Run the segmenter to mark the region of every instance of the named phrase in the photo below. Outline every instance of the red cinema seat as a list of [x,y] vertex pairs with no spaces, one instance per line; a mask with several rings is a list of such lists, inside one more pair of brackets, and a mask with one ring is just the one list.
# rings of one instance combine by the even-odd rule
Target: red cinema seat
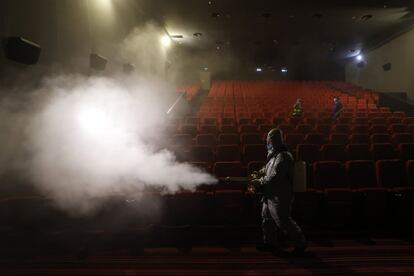
[[337,144],[323,144],[321,148],[321,152],[322,160],[325,161],[343,161],[347,160],[347,156],[345,150],[345,145]]
[[281,117],[277,117],[273,119],[273,125],[277,126],[280,125],[285,124],[286,122],[285,118]]
[[188,161],[193,162],[204,162],[210,164],[214,163],[214,153],[211,148],[212,147],[206,146],[191,146],[188,153]]
[[349,134],[351,131],[351,126],[347,124],[338,124],[334,126],[333,127],[332,129],[334,133],[336,133]]
[[370,121],[371,124],[374,125],[384,125],[386,124],[386,120],[385,118],[377,117],[376,118],[372,118]]
[[305,136],[304,143],[308,144],[312,144],[321,145],[325,143],[325,136],[321,133],[310,133]]
[[174,146],[170,149],[171,151],[179,162],[183,162],[187,161],[188,151],[188,147],[186,146]]
[[353,123],[356,125],[366,125],[364,124],[368,125],[369,122],[368,118],[362,117],[357,117],[353,119]]
[[241,133],[254,132],[252,133],[257,132],[257,126],[255,125],[240,125],[239,128],[239,132]]
[[214,134],[216,135],[219,131],[218,127],[215,125],[201,125],[200,128],[200,133],[207,134]]
[[400,118],[394,117],[391,117],[387,118],[387,123],[388,125],[393,124],[400,124],[402,123],[402,119]]
[[218,138],[219,142],[219,144],[224,145],[232,145],[236,144],[237,146],[240,142],[239,137],[239,135],[235,133],[222,133],[224,134],[220,134]]
[[408,160],[406,163],[407,182],[407,185],[411,187],[414,187],[414,160]]
[[298,144],[296,148],[296,159],[302,161],[309,163],[312,163],[320,160],[320,154],[319,147],[318,145],[310,144]]
[[397,160],[380,160],[376,162],[377,180],[380,187],[393,188],[402,187],[406,186],[406,170],[404,162],[401,160]]
[[376,161],[381,160],[394,159],[398,157],[396,153],[392,144],[390,143],[378,143],[376,144],[372,144],[370,148],[372,159]]
[[372,144],[377,143],[390,143],[392,142],[391,138],[389,134],[382,134],[375,133],[377,134],[373,134],[370,136],[370,140]]
[[371,156],[370,148],[368,144],[350,144],[346,146],[346,151],[348,156],[348,160],[371,160],[372,157]]
[[288,123],[293,126],[295,126],[301,122],[299,121],[303,120],[299,117],[292,117],[288,119]]
[[266,161],[267,151],[263,144],[255,144],[253,145],[245,145],[243,149],[243,159],[245,164],[248,164],[249,162],[256,161]]
[[277,127],[280,128],[283,132],[284,133],[294,133],[295,131],[295,127],[289,124],[282,124]]
[[330,133],[331,129],[331,125],[327,124],[319,124],[315,127],[315,131],[318,133],[321,133],[327,135]]
[[354,208],[357,213],[357,217],[363,220],[368,225],[372,224],[375,225],[379,222],[383,222],[386,217],[387,217],[390,204],[389,203],[388,189],[384,188],[378,187],[376,174],[375,163],[372,161],[366,161],[359,160],[357,161],[350,161],[346,163],[346,167],[348,179],[348,185],[353,189],[358,190],[357,196],[358,200],[354,203]]
[[344,145],[349,143],[350,142],[348,134],[345,134],[338,133],[334,134],[330,134],[329,139],[330,144],[340,144]]
[[302,135],[304,134],[290,133],[286,133],[285,136],[285,143],[293,148],[296,148],[297,145],[303,143],[304,136]]
[[216,160],[217,162],[228,161],[240,161],[241,159],[241,155],[240,150],[238,145],[218,145],[216,149]]
[[350,143],[353,144],[369,144],[371,140],[370,141],[370,136],[367,134],[352,134],[350,137]]
[[217,118],[211,117],[207,117],[202,120],[202,124],[207,125],[218,125],[218,121]]
[[233,162],[217,162],[214,164],[213,171],[214,175],[218,177],[241,177],[246,176],[246,173],[244,168],[240,161],[235,161]]
[[272,125],[267,124],[263,124],[259,126],[258,131],[263,134],[267,134],[270,130],[274,128],[274,126]]
[[196,117],[186,117],[184,120],[185,124],[194,125],[198,125],[199,121],[200,120]]
[[346,169],[348,182],[348,186],[354,189],[366,188],[377,187],[377,183],[376,174],[375,164],[373,161],[365,160],[355,160],[346,162]]
[[217,145],[217,140],[215,135],[213,134],[200,134],[196,136],[196,141],[197,145],[203,146],[207,146],[214,147]]
[[400,111],[396,111],[393,113],[393,117],[395,117],[403,119],[405,118],[405,112]]
[[315,188],[321,189],[334,188],[345,188],[347,187],[345,170],[341,162],[335,161],[321,161],[313,163],[314,182]]
[[361,124],[357,124],[359,125],[354,125],[352,129],[352,133],[355,134],[369,134],[369,125],[365,124],[367,125]]
[[414,117],[407,117],[403,119],[402,118],[402,123],[407,125],[414,124]]
[[389,130],[393,133],[406,133],[408,130],[407,125],[403,124],[391,124],[389,128]]
[[383,125],[371,125],[370,129],[370,133],[373,134],[386,134],[388,133],[388,129],[386,125],[385,124]]
[[222,125],[220,128],[221,133],[237,133],[238,131],[237,127],[234,125]]
[[238,118],[238,124],[241,125],[250,125],[252,122],[250,118]]
[[[352,115],[353,114],[347,114],[347,117],[342,117],[338,119],[338,123],[341,124],[351,124],[353,120]],[[344,113],[342,113],[342,116],[346,114]],[[352,116],[349,116],[350,115]]]
[[300,124],[296,126],[296,131],[297,133],[305,135],[311,132],[313,128],[314,127],[310,124]]
[[269,120],[264,118],[256,118],[254,121],[255,124],[259,126],[260,125],[268,124],[269,122]]
[[189,146],[193,144],[192,136],[188,134],[175,134],[177,135],[173,135],[172,140],[171,142],[172,146]]
[[312,117],[306,117],[305,116],[304,121],[306,124],[315,125],[317,123],[317,119]]
[[216,191],[214,195],[214,199],[215,205],[213,210],[215,210],[215,223],[222,225],[235,225],[240,224],[242,220],[243,210],[243,206],[244,196],[242,192],[238,190],[223,190],[221,191]]
[[240,136],[241,142],[243,145],[254,144],[263,144],[264,142],[260,136],[259,134],[255,133],[241,133]]
[[183,134],[188,134],[192,136],[190,137],[194,137],[197,133],[197,126],[195,125],[191,125],[185,124],[187,125],[182,125],[180,129],[180,133]]
[[414,143],[402,143],[398,145],[398,149],[399,155],[402,160],[414,160]]
[[410,143],[414,142],[413,139],[413,135],[409,133],[394,133],[392,136],[392,140],[394,144],[409,143]]
[[188,162],[195,167],[196,167],[208,173],[212,173],[212,169],[211,164],[204,162]]
[[320,117],[319,119],[318,117],[317,124],[326,124],[331,125],[333,123],[333,119],[330,117]]
[[221,125],[236,125],[236,122],[234,118],[232,117],[223,117],[221,120]]

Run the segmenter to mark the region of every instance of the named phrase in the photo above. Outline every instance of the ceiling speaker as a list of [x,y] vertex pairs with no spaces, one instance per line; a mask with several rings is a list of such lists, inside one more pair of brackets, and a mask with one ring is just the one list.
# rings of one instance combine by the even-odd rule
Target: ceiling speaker
[[357,66],[358,68],[362,68],[365,67],[365,62],[363,61],[359,62],[358,61]]
[[96,70],[101,71],[105,70],[108,60],[104,57],[98,54],[94,53],[90,54],[90,68]]
[[382,66],[382,67],[384,71],[390,71],[391,69],[391,63],[387,63]]
[[4,54],[7,58],[16,62],[25,64],[29,65],[36,64],[39,59],[41,51],[41,47],[37,44],[24,38],[20,37],[6,37],[3,41]]

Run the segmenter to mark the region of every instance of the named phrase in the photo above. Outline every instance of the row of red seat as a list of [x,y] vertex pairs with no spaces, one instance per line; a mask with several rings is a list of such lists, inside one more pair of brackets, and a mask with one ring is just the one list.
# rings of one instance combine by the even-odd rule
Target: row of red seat
[[[305,135],[301,133],[286,133],[284,136],[285,143],[289,145],[294,150],[298,144],[315,144],[320,145],[328,143],[331,144],[364,144],[387,143],[392,143],[396,145],[403,143],[410,143],[414,142],[414,135],[410,133],[394,133],[391,135],[387,133],[376,133],[372,134],[360,133],[351,134],[339,133],[333,133],[326,135],[322,133],[309,133]],[[253,132],[231,133],[223,133],[219,134],[207,133],[198,134],[195,138],[190,134],[177,134],[173,135],[170,143],[174,146],[184,146],[197,145],[214,147],[218,145],[225,145],[234,144],[238,145],[261,144],[265,144],[267,133],[271,128],[269,128],[260,133]]]
[[309,124],[303,124],[295,126],[287,124],[281,124],[277,126],[270,124],[262,124],[258,125],[248,124],[243,124],[238,126],[231,124],[219,126],[213,125],[189,125],[188,124],[177,127],[173,125],[169,127],[169,133],[186,134],[193,136],[193,137],[198,134],[211,134],[215,135],[227,133],[253,133],[262,134],[267,132],[271,129],[277,127],[281,129],[286,134],[299,134],[306,135],[320,133],[328,136],[331,134],[344,134],[348,135],[355,134],[387,134],[391,135],[401,133],[414,134],[414,124],[410,125],[399,124],[383,125],[375,125],[359,124],[355,125],[349,124],[338,124],[334,125],[324,124],[319,124],[315,125]]
[[[351,144],[347,145],[329,144],[325,144],[321,146],[313,144],[299,144],[293,153],[297,160],[303,161],[310,164],[319,161],[335,161],[344,162],[348,160],[387,160],[396,159],[409,160],[414,159],[414,143],[407,143],[399,144],[397,149],[391,144],[387,143],[371,144]],[[172,147],[172,149],[179,160],[199,164],[207,168],[212,168],[216,162],[239,162],[247,166],[252,162],[263,162],[266,158],[266,149],[263,144],[255,144],[253,145],[247,145],[243,146],[241,151],[239,145],[218,145],[215,149],[208,146],[190,146],[187,151],[182,147]],[[221,176],[240,176],[238,175],[232,175],[232,171],[226,172],[224,170]]]
[[[308,184],[308,189],[314,188],[320,190],[334,188],[347,188],[352,189],[373,188],[377,187],[398,189],[404,187],[414,187],[414,160],[403,161],[398,159],[380,160],[376,161],[366,160],[351,160],[344,163],[337,161],[320,161],[313,163],[311,172],[313,179]],[[227,177],[229,173],[234,177],[243,177],[253,172],[262,166],[264,162],[253,162],[246,168],[239,162],[218,162],[214,164],[213,171],[217,177]],[[214,189],[235,189],[246,190],[246,182],[238,182],[235,184],[228,184],[222,185]]]
[[[139,232],[154,233],[157,242],[164,238],[155,229],[150,227],[155,225],[218,226],[255,225],[249,231],[254,233],[260,221],[260,196],[247,194],[239,190],[219,190],[214,192],[184,192],[173,194],[143,193],[140,200],[130,200],[114,199],[106,202],[106,207],[92,216],[80,219],[75,216],[70,216],[55,209],[52,200],[36,197],[20,197],[0,199],[0,209],[8,210],[12,213],[20,214],[18,218],[7,214],[6,212],[0,213],[0,226],[2,230],[0,241],[5,245],[11,241],[18,242],[17,237],[26,240],[38,238],[37,242],[74,242],[69,246],[85,245],[81,242],[89,241],[86,245],[92,246],[96,242],[103,246],[107,244],[114,247],[119,242],[129,244],[132,239],[136,244],[150,241],[137,239]],[[324,192],[309,191],[302,193],[297,193],[293,208],[294,217],[303,225],[317,225],[321,220],[328,219],[323,225],[324,228],[334,222],[331,218],[339,218],[344,221],[345,217],[350,217],[368,219],[387,219],[387,223],[394,222],[395,218],[402,219],[413,218],[412,213],[414,190],[406,188],[390,191],[385,189],[343,190],[328,189]],[[176,231],[185,230],[183,240],[192,239],[187,228],[183,229],[177,228],[169,230]],[[231,228],[231,236],[237,235],[235,228]],[[215,228],[209,227],[209,236]],[[366,168],[370,171],[372,166],[367,164]],[[191,229],[191,233],[197,233],[195,229]],[[28,231],[27,226],[30,226],[30,236]],[[224,231],[221,227],[217,231]],[[103,242],[107,238],[108,243]]]
[[317,161],[324,160],[344,161],[349,160],[383,160],[399,158],[403,160],[407,160],[414,159],[414,143],[403,143],[396,146],[390,143],[379,143],[375,144],[347,144],[349,145],[331,144],[318,145],[316,144],[298,144],[295,151],[297,161],[298,160],[304,161],[308,163],[312,163]]
[[251,116],[225,117],[226,116],[220,117],[187,117],[182,121],[173,121],[170,123],[181,124],[191,124],[198,125],[202,124],[209,125],[242,124],[261,124],[265,123],[298,125],[299,124],[315,124],[320,123],[333,124],[331,123],[340,124],[403,124],[407,125],[414,124],[414,117],[393,116],[387,117],[348,117],[342,116],[336,120],[332,119],[331,113],[322,115],[310,117],[291,117],[287,115],[285,116],[255,116],[253,119]]
[[193,125],[197,126],[208,125],[218,126],[218,127],[230,125],[237,126],[249,124],[257,127],[263,124],[270,124],[275,126],[282,125],[288,127],[295,128],[300,125],[310,125],[314,127],[318,125],[331,125],[332,128],[337,125],[348,125],[348,127],[352,127],[355,125],[364,125],[367,127],[374,125],[384,125],[388,127],[392,125],[405,125],[406,127],[414,124],[413,118],[409,117],[403,120],[395,117],[391,117],[386,120],[379,118],[368,119],[366,118],[339,118],[338,120],[334,120],[330,117],[308,118],[304,119],[298,118],[291,118],[287,119],[283,117],[267,118],[259,118],[253,119],[242,117],[237,119],[233,118],[223,118],[219,119],[208,117],[199,119],[197,118],[187,118],[184,122],[174,121],[169,122],[169,125],[179,127],[183,125]]

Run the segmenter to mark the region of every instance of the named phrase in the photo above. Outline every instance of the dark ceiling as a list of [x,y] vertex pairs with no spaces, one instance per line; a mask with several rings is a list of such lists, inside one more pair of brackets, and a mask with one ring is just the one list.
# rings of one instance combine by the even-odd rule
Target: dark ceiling
[[[179,47],[186,47],[203,51],[232,51],[242,54],[250,53],[257,64],[264,63],[278,63],[282,59],[291,55],[312,57],[343,61],[364,51],[378,46],[393,37],[411,28],[414,23],[414,17],[412,12],[414,8],[414,1],[410,0],[406,1],[391,0],[387,1],[320,1],[295,1],[261,0],[248,1],[234,0],[153,0],[141,2],[142,8],[149,16],[160,21]],[[195,36],[195,32],[202,35]]]

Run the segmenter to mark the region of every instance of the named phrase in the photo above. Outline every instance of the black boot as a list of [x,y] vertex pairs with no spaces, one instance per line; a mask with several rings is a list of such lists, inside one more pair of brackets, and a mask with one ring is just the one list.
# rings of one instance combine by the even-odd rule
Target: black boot
[[257,251],[268,252],[273,252],[271,251],[275,250],[276,246],[273,245],[268,243],[260,243],[256,245],[256,249]]
[[302,256],[305,252],[308,246],[309,245],[305,242],[303,243],[295,246],[295,247],[292,252],[292,255],[295,256]]

